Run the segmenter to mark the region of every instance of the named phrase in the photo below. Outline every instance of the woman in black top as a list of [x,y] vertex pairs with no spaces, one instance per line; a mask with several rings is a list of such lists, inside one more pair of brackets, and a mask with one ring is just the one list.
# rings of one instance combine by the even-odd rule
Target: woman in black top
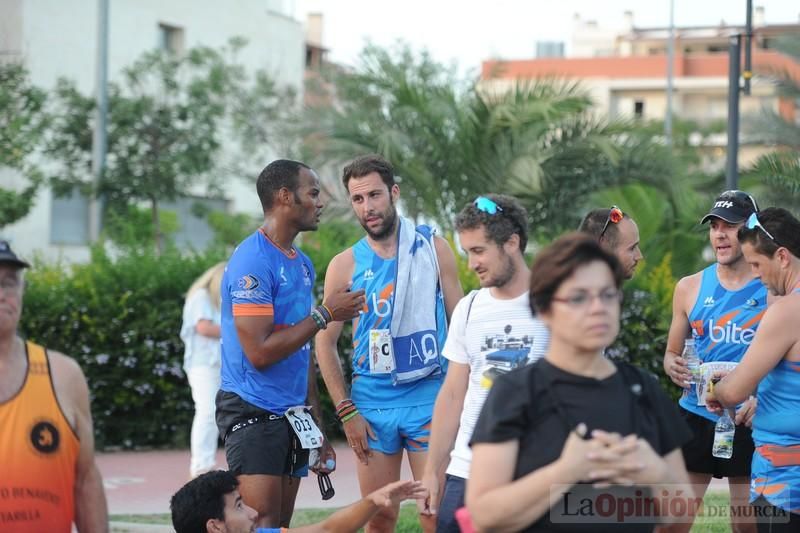
[[531,269],[530,299],[532,309],[551,329],[550,346],[544,360],[496,379],[472,436],[473,457],[466,497],[467,507],[478,530],[509,531],[652,531],[660,518],[679,520],[693,502],[680,446],[691,436],[675,407],[653,377],[629,365],[613,363],[602,354],[619,333],[622,272],[619,262],[589,237],[578,233],[564,236],[539,253]]

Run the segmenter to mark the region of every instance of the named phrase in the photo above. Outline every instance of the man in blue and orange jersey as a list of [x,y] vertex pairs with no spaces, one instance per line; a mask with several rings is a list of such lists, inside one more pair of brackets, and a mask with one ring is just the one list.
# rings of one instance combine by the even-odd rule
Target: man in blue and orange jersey
[[[325,296],[347,288],[366,290],[366,307],[353,324],[353,374],[350,397],[347,390],[336,346],[343,327],[338,323],[317,335],[316,349],[320,368],[351,447],[358,458],[358,474],[362,497],[399,478],[403,452],[405,448],[414,479],[422,479],[426,457],[434,404],[444,378],[445,362],[441,354],[447,331],[447,319],[463,294],[458,278],[454,253],[446,241],[433,235],[429,226],[416,226],[407,219],[398,216],[396,207],[400,194],[391,164],[379,155],[366,155],[358,158],[345,167],[342,178],[355,214],[366,233],[365,237],[333,259],[326,272]],[[367,524],[367,531],[394,531],[398,508],[393,506],[382,510]],[[420,516],[425,531],[433,531],[435,524],[432,516]]]
[[74,522],[80,533],[108,532],[107,508],[102,479],[94,459],[94,439],[88,389],[85,377],[75,360],[21,338],[16,334],[21,315],[24,289],[23,270],[30,266],[15,255],[6,241],[0,241],[0,531],[7,533],[47,532],[70,533]]
[[[328,295],[323,304],[315,307],[313,299],[314,271],[311,261],[293,244],[298,233],[317,229],[322,208],[319,179],[314,171],[302,162],[278,160],[269,164],[258,177],[257,190],[264,212],[264,224],[238,246],[229,260],[221,285],[221,331],[222,353],[221,386],[216,399],[216,418],[220,434],[224,436],[226,456],[230,470],[237,476],[243,501],[258,512],[258,527],[289,527],[300,479],[307,475],[309,448],[321,447],[322,465],[334,457],[333,450],[319,429],[320,414],[315,373],[311,372],[310,339],[328,324],[354,317],[364,303],[363,291],[339,292]],[[324,466],[317,471],[328,473]]]
[[755,274],[775,296],[781,296],[765,313],[752,343],[738,366],[713,388],[713,396],[724,405],[733,406],[757,392],[758,411],[753,423],[753,437],[756,448],[752,463],[750,499],[752,504],[758,507],[758,531],[780,532],[800,530],[800,424],[796,421],[800,409],[800,288],[800,221],[785,209],[769,208],[751,216],[738,233],[745,259]]
[[[664,360],[664,370],[674,383],[684,389],[679,403],[682,413],[695,437],[682,448],[691,483],[705,491],[712,477],[728,477],[732,507],[747,506],[753,443],[749,427],[754,411],[754,400],[748,400],[737,410],[735,421],[737,425],[732,457],[728,459],[716,458],[712,454],[715,425],[718,417],[701,405],[686,362],[681,356],[685,341],[693,337],[698,354],[703,363],[740,361],[751,342],[767,304],[767,291],[761,281],[755,278],[743,256],[737,233],[749,216],[758,209],[755,200],[747,193],[735,189],[721,193],[701,223],[709,222],[709,238],[717,261],[702,271],[681,279],[675,287],[673,298],[673,313]],[[755,531],[755,525],[735,513],[731,518],[734,531]],[[672,526],[674,530],[690,530],[691,522]]]

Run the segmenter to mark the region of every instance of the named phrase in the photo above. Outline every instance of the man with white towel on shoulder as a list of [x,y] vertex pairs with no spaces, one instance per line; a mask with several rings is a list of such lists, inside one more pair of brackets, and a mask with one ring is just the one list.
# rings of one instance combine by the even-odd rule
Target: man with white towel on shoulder
[[[414,479],[421,479],[425,466],[434,404],[446,370],[446,361],[441,354],[451,313],[463,294],[458,277],[455,257],[448,243],[425,225],[415,226],[413,222],[398,215],[396,206],[400,193],[391,164],[379,155],[366,155],[356,159],[345,167],[342,180],[357,218],[366,232],[365,237],[333,258],[326,272],[324,291],[326,295],[346,288],[366,290],[366,304],[361,315],[353,319],[352,383],[348,392],[336,344],[342,332],[342,323],[332,323],[316,336],[316,352],[321,371],[350,445],[358,459],[358,475],[362,496],[399,478],[403,448],[407,453]],[[399,507],[384,508],[371,519],[366,532],[393,532]],[[434,517],[419,516],[424,531],[435,531]]]

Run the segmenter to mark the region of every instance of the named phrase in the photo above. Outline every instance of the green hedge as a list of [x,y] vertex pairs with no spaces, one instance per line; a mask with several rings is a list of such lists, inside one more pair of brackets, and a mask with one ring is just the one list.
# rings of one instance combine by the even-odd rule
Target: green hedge
[[95,429],[98,447],[186,445],[193,413],[190,391],[182,370],[183,346],[178,336],[181,320],[183,296],[191,282],[220,257],[199,255],[186,257],[170,250],[157,257],[151,252],[126,251],[114,260],[99,247],[93,250],[91,263],[64,269],[58,265],[36,265],[28,275],[21,332],[32,340],[76,358],[84,371],[90,386]]

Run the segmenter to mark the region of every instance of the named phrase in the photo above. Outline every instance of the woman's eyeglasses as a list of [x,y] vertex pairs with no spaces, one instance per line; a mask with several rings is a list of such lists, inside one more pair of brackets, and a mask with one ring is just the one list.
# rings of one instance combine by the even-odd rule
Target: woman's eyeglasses
[[769,239],[780,246],[778,242],[768,230],[763,226],[759,220],[756,212],[753,212],[748,218],[745,224],[745,227],[750,230],[752,230],[756,228],[760,228]]
[[489,198],[482,196],[480,196],[473,202],[477,209],[488,214],[493,215],[499,211],[503,211],[502,207],[500,206],[494,201]]
[[564,303],[573,308],[578,309],[587,307],[593,302],[595,298],[599,299],[602,304],[606,306],[620,303],[622,299],[623,295],[622,291],[610,288],[595,294],[588,292],[577,292],[567,297],[562,298],[552,297],[553,301]]
[[615,205],[610,208],[609,214],[603,227],[598,237],[598,241],[602,238],[611,223],[617,224],[624,218],[624,214],[620,208]]

